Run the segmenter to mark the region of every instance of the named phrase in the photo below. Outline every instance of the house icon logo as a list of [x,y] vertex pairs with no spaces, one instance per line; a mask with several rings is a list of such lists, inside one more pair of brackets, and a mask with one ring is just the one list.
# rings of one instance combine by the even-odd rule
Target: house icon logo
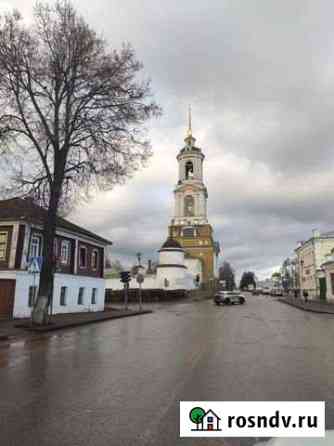
[[220,424],[221,419],[215,412],[210,409],[207,411],[200,407],[194,407],[189,413],[189,417],[192,422],[196,425],[196,428],[192,429],[192,431],[221,431],[219,424]]

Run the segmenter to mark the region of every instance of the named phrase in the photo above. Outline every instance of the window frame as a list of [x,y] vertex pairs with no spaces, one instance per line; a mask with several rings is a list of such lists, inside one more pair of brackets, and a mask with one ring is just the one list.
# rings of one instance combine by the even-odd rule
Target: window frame
[[[63,265],[68,265],[70,264],[71,256],[71,242],[68,240],[61,240],[60,249],[60,263]],[[63,247],[64,247],[67,246],[67,251],[65,250],[66,254],[67,252],[67,258],[63,257]]]
[[[41,255],[42,249],[42,235],[41,235],[38,233],[33,233],[31,236],[29,251],[29,257],[38,257]],[[33,255],[32,251],[33,247],[35,248],[36,246],[33,241],[37,239],[38,241],[37,247],[38,247],[37,251],[37,255]]]
[[[87,246],[81,245],[79,247],[79,268],[82,269],[87,269],[88,261],[88,251]],[[85,265],[82,265],[81,260],[81,250],[85,250]]]
[[[91,267],[93,271],[97,271],[99,266],[99,250],[96,248],[95,247],[92,251],[91,258]],[[94,257],[94,255],[96,255],[96,265],[95,267],[93,263]]]
[[91,305],[96,305],[97,301],[97,299],[98,289],[96,288],[92,288],[91,301]]
[[0,257],[0,262],[5,262],[7,259],[8,247],[9,235],[9,231],[7,230],[0,230],[0,236],[3,235],[5,235],[6,239],[5,242],[1,242],[0,240],[0,246],[3,245],[4,245],[4,257]]
[[195,197],[192,195],[188,194],[184,196],[184,216],[187,217],[195,217]]
[[[62,286],[60,289],[60,300],[59,302],[60,306],[67,306],[67,293],[68,287],[66,286]],[[64,294],[63,292],[64,289]]]
[[[86,287],[79,287],[78,297],[77,301],[77,305],[84,305],[85,288]],[[81,292],[82,290],[82,294]]]
[[[38,287],[35,285],[30,285],[28,289],[28,307],[31,308],[34,306],[35,302],[36,302],[37,292]],[[33,290],[35,291],[32,291]]]

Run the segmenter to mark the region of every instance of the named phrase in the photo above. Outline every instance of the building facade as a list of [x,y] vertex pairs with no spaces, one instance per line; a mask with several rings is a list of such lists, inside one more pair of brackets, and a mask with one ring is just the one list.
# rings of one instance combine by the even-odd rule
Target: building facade
[[326,257],[325,261],[322,265],[323,274],[326,281],[326,299],[330,302],[334,302],[334,248]]
[[218,277],[218,256],[220,252],[219,243],[214,241],[213,229],[208,220],[207,213],[207,204],[208,194],[203,177],[203,162],[205,157],[201,149],[195,146],[196,139],[192,136],[191,121],[191,117],[189,114],[189,126],[187,135],[185,139],[185,145],[180,151],[177,157],[178,165],[178,181],[174,190],[175,202],[174,216],[169,227],[169,237],[178,241],[185,251],[185,263],[192,269],[196,268],[196,263],[200,262],[200,280],[204,283],[208,283]]
[[[45,218],[46,211],[28,199],[15,198],[10,200],[0,201],[0,317],[8,319],[30,317],[33,306],[37,295],[39,283],[39,269],[42,261],[43,243],[43,222]],[[56,235],[53,248],[55,270],[52,303],[52,314],[63,313],[93,311],[99,311],[104,309],[105,284],[104,275],[104,249],[112,243],[58,216],[57,222]]]
[[300,243],[298,247],[295,250],[297,259],[298,281],[299,286],[302,296],[306,292],[310,299],[326,299],[326,280],[322,266],[325,262],[329,253],[331,252],[334,247],[334,232],[321,233],[315,229],[312,236],[309,240]]

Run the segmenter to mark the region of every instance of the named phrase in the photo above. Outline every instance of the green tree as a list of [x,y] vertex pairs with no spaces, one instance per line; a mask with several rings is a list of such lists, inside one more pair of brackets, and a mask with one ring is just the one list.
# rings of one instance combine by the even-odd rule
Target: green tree
[[111,262],[109,258],[110,265],[108,273],[105,274],[105,278],[119,278],[120,274],[120,272],[124,270],[124,268],[119,260],[117,260],[117,259]]
[[200,407],[196,407],[192,409],[189,414],[190,420],[197,425],[197,429],[199,429],[199,425],[201,422],[205,413],[204,409],[203,409]]
[[54,269],[53,243],[55,236],[57,216],[61,210],[70,210],[79,199],[89,198],[89,190],[107,189],[124,180],[142,165],[152,153],[144,129],[145,122],[160,114],[160,107],[152,100],[150,84],[141,75],[142,64],[136,59],[134,51],[130,45],[124,45],[120,51],[111,48],[86,22],[77,12],[69,0],[56,0],[54,4],[36,2],[34,14],[32,25],[26,25],[18,11],[0,16],[0,149],[2,169],[11,172],[10,189],[6,190],[6,195],[30,196],[47,210],[47,216],[43,224],[44,241],[43,246],[43,259],[38,297],[32,313],[33,323],[46,324],[52,288]]
[[247,289],[249,285],[251,285],[255,288],[256,288],[255,273],[250,271],[248,271],[243,273],[241,278],[240,285],[240,289]]
[[235,287],[235,275],[233,270],[229,262],[225,261],[219,269],[219,280],[223,280],[225,282],[225,286],[226,290],[232,291]]

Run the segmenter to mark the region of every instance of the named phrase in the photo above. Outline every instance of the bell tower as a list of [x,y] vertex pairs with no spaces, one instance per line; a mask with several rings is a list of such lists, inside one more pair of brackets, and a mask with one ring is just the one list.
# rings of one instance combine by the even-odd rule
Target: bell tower
[[213,231],[211,226],[208,221],[207,212],[207,204],[208,194],[203,178],[203,164],[205,157],[200,148],[196,147],[196,140],[193,136],[192,131],[192,123],[191,110],[189,107],[188,128],[186,137],[184,140],[185,144],[177,156],[179,171],[177,184],[174,190],[175,202],[174,216],[171,221],[169,229],[169,236],[178,241],[184,249],[186,254],[186,258],[199,259],[202,267],[201,281],[206,283],[215,278],[216,263],[219,252],[219,246],[213,239]]

